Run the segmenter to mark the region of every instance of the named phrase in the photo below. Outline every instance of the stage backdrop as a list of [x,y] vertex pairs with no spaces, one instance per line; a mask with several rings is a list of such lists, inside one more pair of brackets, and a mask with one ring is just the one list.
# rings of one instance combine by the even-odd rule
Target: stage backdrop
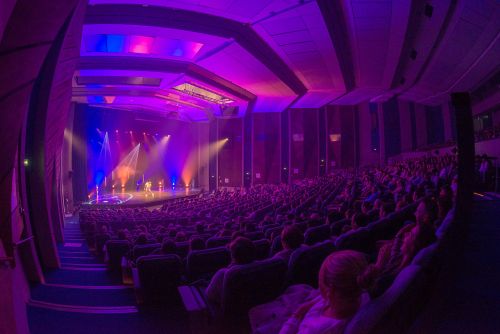
[[101,108],[84,105],[76,109],[84,115],[86,132],[82,141],[86,147],[86,180],[88,194],[92,193],[98,185],[101,190],[121,189],[123,186],[128,192],[143,188],[144,182],[151,181],[154,189],[162,186],[163,188],[198,187],[206,185],[208,180],[200,179],[209,177],[206,172],[208,161],[202,151],[208,150],[208,136],[207,131],[200,131],[200,128],[208,127],[208,124],[193,123],[146,114],[129,111]]

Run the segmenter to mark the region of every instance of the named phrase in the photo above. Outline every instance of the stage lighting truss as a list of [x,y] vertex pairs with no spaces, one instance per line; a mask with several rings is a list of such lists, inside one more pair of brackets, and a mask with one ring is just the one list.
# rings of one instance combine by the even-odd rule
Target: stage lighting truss
[[229,98],[209,90],[193,84],[189,83],[184,83],[179,85],[171,88],[175,90],[187,95],[204,100],[205,101],[221,105],[225,105],[234,102],[234,101]]

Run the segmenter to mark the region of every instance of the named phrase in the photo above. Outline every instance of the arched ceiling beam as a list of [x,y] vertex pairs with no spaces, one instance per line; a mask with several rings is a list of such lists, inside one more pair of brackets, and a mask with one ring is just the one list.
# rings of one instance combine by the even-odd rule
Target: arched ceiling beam
[[256,99],[255,95],[241,87],[203,68],[196,64],[184,61],[164,59],[147,59],[147,62],[142,58],[127,56],[86,56],[81,58],[77,69],[82,70],[131,70],[157,72],[184,73],[209,85],[227,92],[235,96],[244,100],[249,101]]
[[338,60],[344,81],[346,92],[352,91],[356,86],[352,49],[349,41],[349,37],[347,23],[343,13],[342,5],[340,0],[316,0],[319,7],[333,44]]
[[302,95],[308,90],[295,74],[271,47],[252,29],[252,25],[221,17],[187,10],[153,6],[131,5],[117,5],[92,5],[87,8],[85,24],[121,24],[162,27],[203,33],[232,39],[250,53],[271,71],[297,95]]

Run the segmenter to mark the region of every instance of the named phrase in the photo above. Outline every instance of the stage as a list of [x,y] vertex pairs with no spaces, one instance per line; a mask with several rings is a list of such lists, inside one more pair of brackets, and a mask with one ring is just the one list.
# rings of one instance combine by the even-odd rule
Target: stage
[[200,189],[195,188],[193,189],[173,189],[158,191],[153,191],[147,192],[143,191],[137,192],[128,192],[126,191],[101,194],[92,198],[87,202],[83,203],[84,205],[95,206],[109,206],[132,207],[147,207],[161,205],[169,199],[182,197],[195,196],[201,193]]

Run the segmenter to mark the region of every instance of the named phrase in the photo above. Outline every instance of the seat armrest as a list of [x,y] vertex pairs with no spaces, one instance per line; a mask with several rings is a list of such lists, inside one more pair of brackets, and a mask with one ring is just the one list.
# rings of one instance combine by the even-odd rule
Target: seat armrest
[[210,326],[211,318],[209,314],[209,309],[200,289],[195,286],[179,286],[178,291],[181,298],[184,306],[189,315],[189,319],[190,329],[191,334],[200,334],[211,333]]
[[195,286],[184,286],[178,286],[178,290],[185,308],[189,313],[194,312],[200,312],[205,311],[209,308],[199,289]]

